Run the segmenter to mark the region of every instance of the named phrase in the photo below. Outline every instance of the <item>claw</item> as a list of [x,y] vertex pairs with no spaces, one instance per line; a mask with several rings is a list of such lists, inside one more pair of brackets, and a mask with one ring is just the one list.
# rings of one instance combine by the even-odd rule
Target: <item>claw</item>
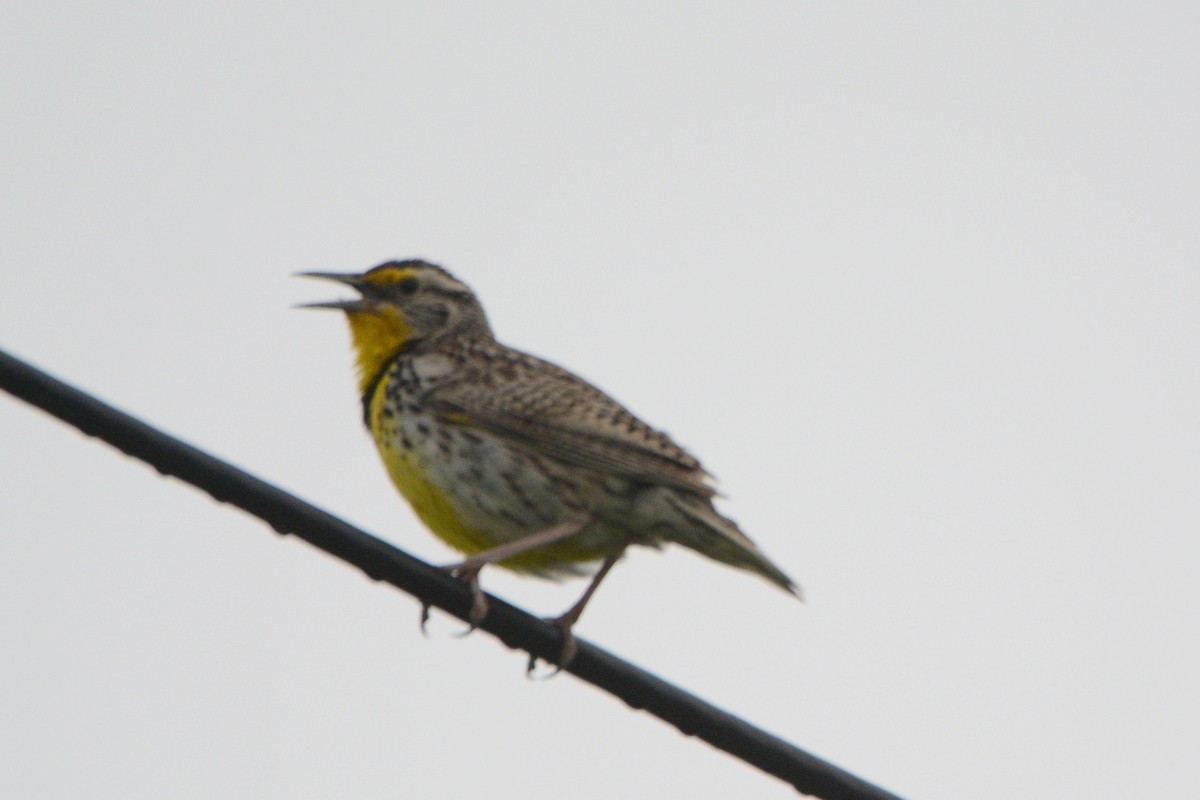
[[538,676],[534,674],[537,664],[538,658],[531,654],[528,660],[526,670],[526,678],[530,680],[548,680],[558,674],[562,669],[557,666],[547,674]]
[[553,664],[554,669],[547,674],[536,678],[534,674],[538,658],[531,654],[528,661],[526,671],[526,677],[532,680],[547,680],[556,676],[570,665],[578,653],[578,643],[571,629],[575,621],[570,614],[565,614],[557,618],[547,619],[546,621],[560,630],[562,637],[562,645],[558,656],[557,663]]
[[[459,637],[465,636],[473,632],[487,615],[489,606],[486,596],[479,584],[478,577],[481,567],[459,564],[454,564],[440,567],[453,576],[462,580],[467,584],[472,593],[472,604],[468,613],[469,628],[455,635]],[[431,603],[423,602],[419,622],[422,634],[428,638],[427,624],[430,618]]]
[[428,602],[422,602],[419,624],[422,635],[426,638],[429,638],[429,633],[427,627],[430,616],[431,604]]
[[551,676],[562,670],[567,668],[573,661],[578,652],[578,644],[569,626],[564,626],[560,628],[563,636],[563,644],[560,651],[558,663],[554,672]]
[[479,585],[478,578],[479,569],[473,569],[468,577],[463,575],[466,570],[456,573],[458,577],[462,578],[467,581],[471,589],[473,598],[472,605],[468,614],[468,620],[472,631],[487,615],[489,608],[487,597]]

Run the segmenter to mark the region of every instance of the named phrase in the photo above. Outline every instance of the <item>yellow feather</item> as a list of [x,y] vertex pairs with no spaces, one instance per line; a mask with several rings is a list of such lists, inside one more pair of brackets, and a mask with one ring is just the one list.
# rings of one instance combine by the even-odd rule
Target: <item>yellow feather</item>
[[389,305],[370,311],[347,311],[347,317],[352,335],[359,381],[359,391],[364,395],[371,387],[372,382],[389,361],[393,359],[410,337],[410,328],[398,312]]
[[[425,525],[449,546],[467,555],[472,555],[500,544],[494,533],[471,526],[463,522],[454,505],[453,496],[430,483],[410,453],[397,447],[385,431],[383,410],[387,400],[387,377],[374,387],[369,406],[370,427],[383,463],[393,483],[409,503]],[[601,560],[608,552],[601,548],[583,547],[573,538],[519,554],[497,564],[519,572],[530,572],[558,578],[558,573],[575,571],[573,566]]]

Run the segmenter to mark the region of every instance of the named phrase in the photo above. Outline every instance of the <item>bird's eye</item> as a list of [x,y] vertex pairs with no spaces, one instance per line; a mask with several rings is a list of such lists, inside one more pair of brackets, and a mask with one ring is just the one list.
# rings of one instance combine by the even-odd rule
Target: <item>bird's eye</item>
[[400,281],[397,285],[397,289],[400,293],[408,295],[414,294],[419,289],[419,280],[413,276]]

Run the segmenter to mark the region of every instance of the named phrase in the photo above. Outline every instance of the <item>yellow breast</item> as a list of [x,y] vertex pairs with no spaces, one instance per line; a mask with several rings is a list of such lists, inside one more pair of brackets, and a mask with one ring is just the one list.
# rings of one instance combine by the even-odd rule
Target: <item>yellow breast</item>
[[455,507],[452,495],[431,483],[413,452],[402,448],[393,433],[385,423],[383,411],[387,398],[387,375],[376,386],[370,402],[369,413],[370,426],[381,458],[394,484],[428,528],[451,547],[468,555],[476,553],[500,543],[494,536],[464,523],[461,515]]
[[[370,425],[381,458],[394,484],[426,526],[449,546],[468,556],[538,531],[535,518],[529,528],[514,528],[510,519],[494,518],[489,524],[480,524],[480,515],[460,506],[466,500],[429,479],[431,472],[425,465],[425,459],[433,457],[404,447],[394,423],[402,409],[392,408],[391,418],[383,413],[387,402],[387,386],[390,375],[385,375],[373,391],[368,408]],[[608,542],[586,541],[573,537],[567,540],[516,555],[497,564],[506,568],[551,577],[580,573],[582,564],[600,560],[608,551]]]

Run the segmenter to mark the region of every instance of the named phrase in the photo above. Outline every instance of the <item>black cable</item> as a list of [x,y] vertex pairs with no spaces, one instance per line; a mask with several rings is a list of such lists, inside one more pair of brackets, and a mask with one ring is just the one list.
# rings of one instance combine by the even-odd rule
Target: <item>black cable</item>
[[[0,351],[0,386],[13,395],[153,466],[160,473],[178,478],[261,519],[281,534],[293,534],[364,571],[372,579],[387,582],[465,621],[472,602],[464,583],[319,509],[196,448],[186,444]],[[776,737],[580,639],[578,653],[566,671],[622,699],[633,708],[647,710],[690,736],[695,736],[788,783],[804,793],[829,800],[900,800],[891,794]],[[557,630],[543,621],[489,595],[489,612],[479,627],[510,646],[552,663],[559,653],[561,642]]]

